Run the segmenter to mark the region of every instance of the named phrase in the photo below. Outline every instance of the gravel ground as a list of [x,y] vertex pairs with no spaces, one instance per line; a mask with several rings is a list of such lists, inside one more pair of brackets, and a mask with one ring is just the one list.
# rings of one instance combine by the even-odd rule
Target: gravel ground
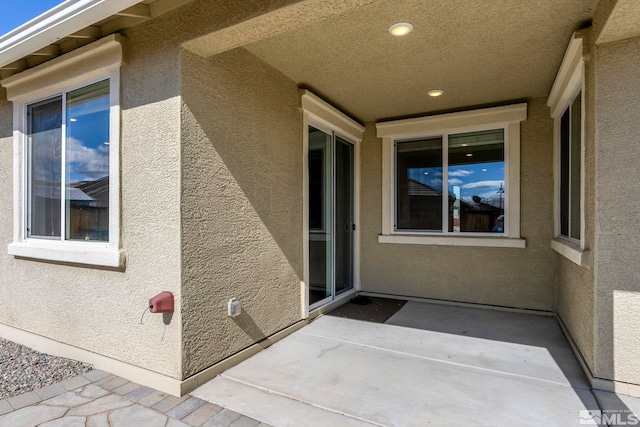
[[44,354],[22,345],[9,341],[0,338],[0,400],[15,396],[24,393],[58,382],[64,379],[88,372],[93,368],[86,364],[72,360]]

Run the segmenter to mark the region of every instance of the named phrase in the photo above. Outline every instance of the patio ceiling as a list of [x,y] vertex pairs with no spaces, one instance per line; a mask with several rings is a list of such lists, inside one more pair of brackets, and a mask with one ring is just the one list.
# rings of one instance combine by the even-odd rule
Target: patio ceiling
[[[589,25],[598,0],[545,0],[532,3],[519,0],[464,1],[382,0],[335,17],[249,44],[245,48],[288,76],[301,86],[307,87],[361,121],[369,121],[498,104],[548,95],[572,32]],[[404,37],[392,37],[388,31],[390,25],[404,21],[412,23],[415,31]],[[437,99],[426,95],[431,89],[443,89],[445,94]]]

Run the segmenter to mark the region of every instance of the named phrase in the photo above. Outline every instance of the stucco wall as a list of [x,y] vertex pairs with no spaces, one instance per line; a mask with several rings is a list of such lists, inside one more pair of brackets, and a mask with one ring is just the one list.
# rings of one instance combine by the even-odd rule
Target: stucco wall
[[528,102],[528,119],[521,125],[521,234],[527,241],[527,249],[503,248],[490,248],[381,244],[376,241],[381,231],[381,183],[382,141],[376,137],[374,123],[367,124],[362,146],[361,219],[362,226],[361,255],[361,287],[365,291],[515,307],[548,310],[554,309],[555,287],[555,258],[549,244],[553,231],[552,227],[553,197],[552,159],[553,151],[552,122],[543,98]]
[[179,120],[180,108],[177,70],[173,78],[169,72],[177,62],[177,54],[170,55],[157,41],[133,35],[124,46],[124,64],[121,74],[122,135],[121,140],[121,220],[122,244],[127,256],[126,268],[122,271],[50,263],[16,258],[7,254],[6,246],[13,238],[12,167],[11,105],[0,102],[0,192],[3,196],[0,210],[0,323],[24,330],[176,378],[181,378],[181,335],[179,310],[166,326],[161,315],[146,314],[142,325],[140,319],[150,297],[164,290],[174,292],[180,308],[180,249]]
[[637,330],[640,323],[640,257],[638,253],[638,233],[640,226],[640,170],[637,163],[640,158],[640,122],[637,115],[640,110],[640,92],[632,89],[634,82],[640,81],[640,37],[598,46],[595,51],[596,113],[596,246],[595,271],[596,291],[596,376],[640,385],[640,365],[637,358],[640,353],[640,335]]
[[[288,326],[301,318],[302,239],[302,114],[298,107],[298,92],[295,83],[245,50],[240,48],[206,60],[184,50],[182,57],[182,123],[183,313],[184,375],[192,374]],[[242,304],[243,314],[235,318],[227,317],[227,301],[236,296]]]

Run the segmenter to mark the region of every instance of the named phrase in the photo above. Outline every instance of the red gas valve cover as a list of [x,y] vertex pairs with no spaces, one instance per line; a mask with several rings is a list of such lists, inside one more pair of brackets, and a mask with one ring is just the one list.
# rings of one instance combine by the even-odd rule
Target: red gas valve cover
[[151,313],[174,313],[174,296],[171,292],[163,291],[149,300],[149,308]]

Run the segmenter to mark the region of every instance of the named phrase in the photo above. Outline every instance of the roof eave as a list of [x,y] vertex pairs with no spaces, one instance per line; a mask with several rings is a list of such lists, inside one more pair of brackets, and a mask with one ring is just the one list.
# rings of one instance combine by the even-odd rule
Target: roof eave
[[68,0],[6,34],[0,38],[0,68],[21,59],[65,37],[134,5],[142,0]]

